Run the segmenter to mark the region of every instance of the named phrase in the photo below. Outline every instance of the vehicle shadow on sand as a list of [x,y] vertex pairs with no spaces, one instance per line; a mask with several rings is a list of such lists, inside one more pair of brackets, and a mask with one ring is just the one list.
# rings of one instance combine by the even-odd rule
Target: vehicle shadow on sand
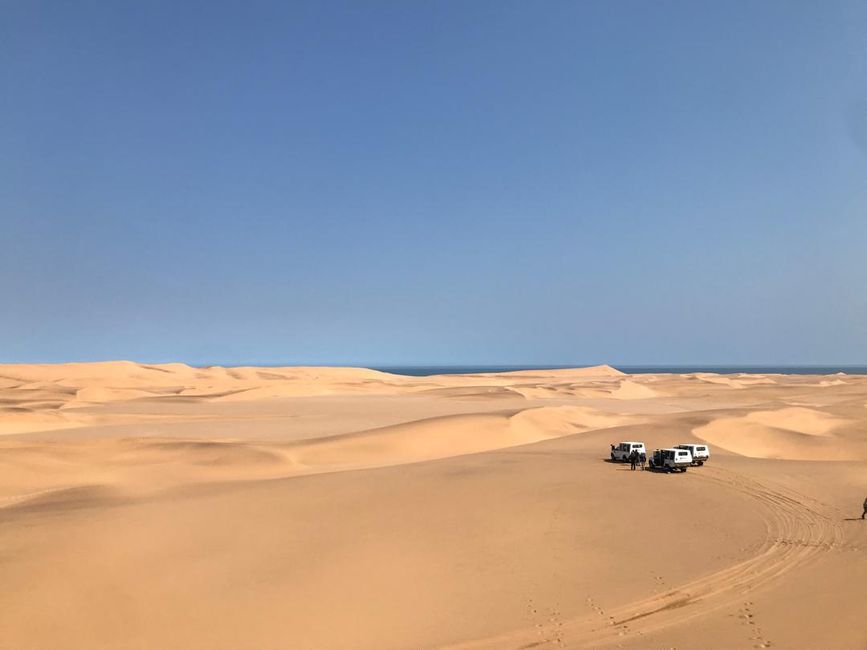
[[[620,466],[616,471],[642,471],[640,467],[637,467],[636,470],[632,470],[629,465],[629,461],[619,461],[613,460],[609,458],[602,458],[603,462],[614,465]],[[643,471],[653,471],[650,467],[646,466]]]

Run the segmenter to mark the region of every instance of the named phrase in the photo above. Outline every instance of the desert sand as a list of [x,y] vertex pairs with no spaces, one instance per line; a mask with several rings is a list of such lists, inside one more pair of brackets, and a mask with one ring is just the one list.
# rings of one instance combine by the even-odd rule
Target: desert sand
[[[867,522],[859,519],[867,488],[867,376],[663,374],[626,375],[609,367],[409,378],[360,368],[235,368],[111,363],[0,366],[0,648],[249,649],[288,648],[867,648]],[[630,471],[628,465],[608,462],[609,443],[641,439],[651,448],[705,440],[714,454],[708,464],[682,474]]]

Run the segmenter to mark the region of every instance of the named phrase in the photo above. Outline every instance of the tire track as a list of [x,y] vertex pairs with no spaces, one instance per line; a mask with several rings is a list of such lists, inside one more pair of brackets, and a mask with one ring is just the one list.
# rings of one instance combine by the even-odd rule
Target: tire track
[[[601,646],[658,630],[676,623],[680,624],[724,607],[741,605],[745,594],[768,586],[785,574],[814,559],[824,551],[837,547],[843,538],[839,524],[820,513],[821,505],[805,496],[778,486],[771,486],[737,473],[714,467],[706,467],[693,475],[699,480],[714,482],[722,488],[737,491],[753,500],[765,514],[766,536],[757,554],[748,559],[675,588],[607,611],[607,620],[602,622],[598,616],[587,616],[562,623],[559,637],[572,647]],[[530,630],[521,630],[499,636],[455,645],[454,648],[522,648],[551,646],[553,639],[541,639]]]

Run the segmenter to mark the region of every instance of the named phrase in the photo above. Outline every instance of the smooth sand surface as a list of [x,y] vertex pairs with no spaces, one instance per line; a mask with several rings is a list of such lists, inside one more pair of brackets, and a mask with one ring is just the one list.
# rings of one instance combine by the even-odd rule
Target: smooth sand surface
[[[0,648],[265,649],[275,648],[867,648],[867,522],[859,519],[867,488],[867,377],[775,375],[625,375],[609,367],[409,378],[358,368],[194,368],[181,364],[110,363],[0,366]],[[705,440],[713,449],[710,463],[682,474],[642,472],[608,460],[610,442],[641,439],[651,448]]]

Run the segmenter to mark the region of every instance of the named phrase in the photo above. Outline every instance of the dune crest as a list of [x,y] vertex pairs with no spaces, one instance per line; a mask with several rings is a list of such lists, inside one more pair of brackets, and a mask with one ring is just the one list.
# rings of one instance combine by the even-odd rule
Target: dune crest
[[815,409],[800,407],[790,407],[774,410],[756,411],[743,416],[719,418],[693,430],[694,435],[709,443],[748,457],[799,460],[867,460],[867,440],[851,440],[834,435],[835,431],[853,422]]
[[563,406],[531,408],[512,414],[466,414],[427,419],[329,438],[322,438],[298,444],[289,449],[287,455],[296,465],[313,470],[323,468],[327,470],[390,465],[457,456],[512,447],[591,430],[617,426],[635,421],[633,417],[607,414],[590,408]]
[[101,403],[117,401],[131,400],[150,397],[155,397],[154,393],[146,390],[131,388],[111,388],[99,386],[88,386],[77,390],[73,402],[84,403]]
[[494,375],[495,376],[518,377],[546,377],[550,378],[587,377],[615,377],[626,376],[624,373],[611,366],[606,364],[584,367],[530,370],[519,370],[503,372],[485,373],[479,373],[480,376]]
[[661,396],[661,392],[658,390],[632,380],[622,380],[617,389],[611,392],[610,396],[619,399],[624,399],[628,400],[635,399],[647,399]]

